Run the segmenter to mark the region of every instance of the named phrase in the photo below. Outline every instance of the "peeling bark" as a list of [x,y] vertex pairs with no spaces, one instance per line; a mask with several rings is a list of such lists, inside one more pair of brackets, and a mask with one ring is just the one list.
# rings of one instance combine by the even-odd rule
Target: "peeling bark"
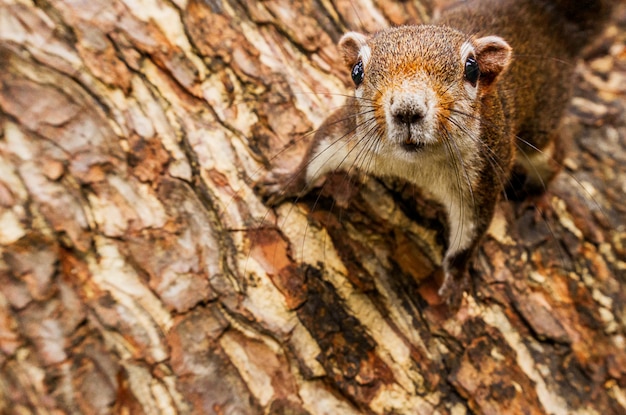
[[502,201],[472,270],[473,290],[457,314],[452,314],[435,295],[442,247],[441,215],[437,207],[403,183],[336,174],[306,197],[268,209],[254,191],[254,183],[269,169],[294,169],[301,158],[311,131],[349,94],[349,80],[334,45],[345,30],[375,31],[385,26],[428,21],[432,3],[381,0],[285,1],[116,0],[107,2],[0,0],[0,413],[430,414],[577,413],[620,414],[626,411],[626,7],[619,8],[612,23],[578,67],[574,97],[560,132],[572,141],[564,169],[543,197],[522,202]]

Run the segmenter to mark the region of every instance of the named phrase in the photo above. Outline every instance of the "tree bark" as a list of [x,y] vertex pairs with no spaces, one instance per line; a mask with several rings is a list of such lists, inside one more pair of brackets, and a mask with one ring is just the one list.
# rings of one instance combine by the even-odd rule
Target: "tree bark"
[[310,133],[349,93],[349,76],[334,45],[345,30],[374,31],[386,26],[427,22],[434,4],[384,0],[275,1],[219,0],[78,1],[74,0],[0,0],[0,413],[265,414],[515,414],[626,413],[626,7],[620,6],[610,27],[588,52],[575,80],[575,96],[560,131],[571,143],[564,170],[541,197],[521,202],[503,200],[472,269],[473,288],[454,314],[436,296],[442,248],[440,209],[403,183],[335,174],[306,197],[268,209],[254,190],[254,184],[269,169],[294,169],[301,159]]

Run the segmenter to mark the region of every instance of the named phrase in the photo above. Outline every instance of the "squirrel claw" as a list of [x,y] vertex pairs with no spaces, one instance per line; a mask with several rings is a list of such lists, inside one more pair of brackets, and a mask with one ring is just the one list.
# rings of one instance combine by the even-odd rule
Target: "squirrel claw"
[[279,204],[289,197],[291,196],[289,189],[291,186],[293,181],[293,177],[290,173],[284,172],[271,171],[255,183],[254,188],[255,192],[260,195],[264,203],[270,206],[275,206]]
[[439,296],[443,299],[450,309],[455,310],[459,309],[465,292],[468,286],[468,278],[465,276],[458,278],[447,272],[444,272],[444,280],[438,291]]

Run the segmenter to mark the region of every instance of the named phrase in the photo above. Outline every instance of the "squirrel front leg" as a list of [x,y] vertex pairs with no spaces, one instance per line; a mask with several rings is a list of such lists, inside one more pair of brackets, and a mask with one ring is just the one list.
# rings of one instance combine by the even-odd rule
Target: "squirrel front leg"
[[328,173],[340,170],[348,170],[353,167],[358,156],[357,151],[353,151],[355,142],[354,133],[356,126],[354,103],[350,99],[347,104],[334,112],[326,119],[315,133],[312,141],[304,157],[295,172],[275,171],[270,172],[256,184],[257,191],[264,197],[269,205],[275,205],[289,198],[301,196],[307,193],[316,182],[323,176]]
[[474,249],[468,249],[459,253],[445,257],[442,267],[444,279],[438,291],[438,295],[451,307],[458,308],[462,300],[463,293],[466,292],[469,285],[469,263],[473,256]]
[[448,246],[443,258],[442,269],[444,277],[442,284],[438,291],[439,296],[449,305],[457,309],[461,302],[463,294],[469,287],[469,268],[483,238],[487,232],[495,211],[498,197],[487,197],[477,193],[471,208],[461,211],[464,215],[455,216],[455,210],[448,208]]

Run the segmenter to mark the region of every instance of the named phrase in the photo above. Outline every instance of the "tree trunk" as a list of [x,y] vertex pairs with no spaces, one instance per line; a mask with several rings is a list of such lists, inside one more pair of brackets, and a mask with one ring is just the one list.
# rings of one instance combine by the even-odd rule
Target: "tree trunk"
[[0,0],[0,413],[259,414],[515,414],[626,414],[626,12],[623,6],[578,70],[574,99],[562,126],[562,135],[573,137],[564,169],[543,197],[522,202],[503,201],[472,268],[473,289],[454,314],[436,296],[442,237],[440,210],[403,183],[335,174],[307,196],[269,209],[254,191],[254,184],[269,169],[293,169],[301,159],[310,133],[349,92],[349,72],[341,65],[335,44],[345,30],[376,31],[384,26],[427,21],[433,6],[425,2],[346,0],[312,1],[183,0],[159,1]]

